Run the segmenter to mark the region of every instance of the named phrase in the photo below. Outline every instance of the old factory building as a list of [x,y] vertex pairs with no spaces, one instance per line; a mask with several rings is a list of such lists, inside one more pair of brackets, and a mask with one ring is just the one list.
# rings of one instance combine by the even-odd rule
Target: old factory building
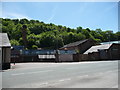
[[85,54],[81,54],[78,56],[79,60],[79,61],[83,61],[86,60],[84,61],[89,60],[119,60],[120,58],[120,44],[118,43],[113,43],[111,44],[106,44],[93,46],[90,48],[85,52],[83,53]]
[[82,54],[83,53],[87,50],[92,46],[95,45],[95,41],[94,40],[90,38],[91,39],[87,39],[75,42],[65,45],[61,48],[59,49],[62,50],[74,50],[78,51],[78,53]]

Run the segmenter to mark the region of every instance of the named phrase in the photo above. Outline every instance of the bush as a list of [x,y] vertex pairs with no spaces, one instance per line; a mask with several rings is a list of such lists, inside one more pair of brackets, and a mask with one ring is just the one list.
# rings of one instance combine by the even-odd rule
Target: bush
[[95,39],[96,43],[98,44],[102,42],[100,39]]
[[33,45],[32,44],[32,49],[37,49],[38,47],[39,46]]
[[12,46],[16,46],[20,45],[18,41],[14,39],[10,40],[10,42]]

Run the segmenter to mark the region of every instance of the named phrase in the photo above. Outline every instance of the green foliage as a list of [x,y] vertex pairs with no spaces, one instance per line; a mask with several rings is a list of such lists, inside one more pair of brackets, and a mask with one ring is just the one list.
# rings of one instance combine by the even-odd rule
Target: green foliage
[[82,31],[82,27],[77,27],[77,33],[81,33]]
[[93,39],[96,41],[96,45],[97,44],[101,43],[101,40],[99,39]]
[[116,36],[117,40],[119,40],[120,42],[120,31],[118,31],[115,36]]
[[38,47],[39,46],[33,45],[32,44],[32,49],[37,49]]
[[66,44],[81,40],[91,38],[95,40],[98,43],[105,41],[107,41],[120,40],[120,32],[114,33],[109,30],[105,31],[100,30],[102,29],[91,30],[88,28],[84,29],[81,27],[80,26],[75,29],[72,29],[68,27],[60,25],[56,25],[52,23],[48,24],[46,24],[42,21],[34,20],[30,20],[23,18],[25,19],[6,19],[0,18],[0,21],[3,23],[0,23],[0,25],[2,28],[2,32],[4,33],[8,33],[8,35],[10,39],[11,45],[24,45],[24,40],[22,38],[22,29],[25,28],[27,37],[27,48],[30,49],[45,48],[54,49],[59,48]]
[[13,39],[11,40],[10,41],[11,45],[14,46],[20,45],[18,41],[14,39]]

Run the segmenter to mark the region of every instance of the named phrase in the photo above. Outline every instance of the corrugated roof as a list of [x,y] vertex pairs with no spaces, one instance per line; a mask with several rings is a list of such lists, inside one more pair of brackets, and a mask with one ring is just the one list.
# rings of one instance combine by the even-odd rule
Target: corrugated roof
[[0,33],[0,47],[10,47],[11,45],[9,41],[7,33]]
[[92,46],[91,48],[87,50],[84,54],[86,54],[94,52],[98,52],[99,49],[109,49],[112,44],[104,44],[102,45]]
[[73,47],[73,46],[77,46],[87,41],[89,39],[84,39],[86,40],[83,40],[71,43],[68,44],[63,46],[62,48]]

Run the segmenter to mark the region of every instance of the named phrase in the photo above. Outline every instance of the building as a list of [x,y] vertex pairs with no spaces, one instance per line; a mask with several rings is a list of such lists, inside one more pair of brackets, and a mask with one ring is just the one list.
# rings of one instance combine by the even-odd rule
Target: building
[[90,38],[91,39],[87,39],[75,42],[65,45],[61,48],[59,49],[62,50],[77,50],[75,51],[81,54],[85,52],[87,50],[92,46],[95,45],[95,41],[94,40]]
[[2,67],[0,68],[4,70],[5,69],[10,69],[10,63],[11,49],[11,45],[9,41],[7,33],[0,33],[0,55],[1,59],[0,57],[1,61],[0,59],[1,63],[1,65]]
[[77,57],[79,57],[79,61],[83,61],[86,60],[84,61],[89,60],[120,60],[120,44],[118,43],[114,43],[112,44],[106,44],[93,46],[85,52],[83,53],[85,54],[81,54]]

